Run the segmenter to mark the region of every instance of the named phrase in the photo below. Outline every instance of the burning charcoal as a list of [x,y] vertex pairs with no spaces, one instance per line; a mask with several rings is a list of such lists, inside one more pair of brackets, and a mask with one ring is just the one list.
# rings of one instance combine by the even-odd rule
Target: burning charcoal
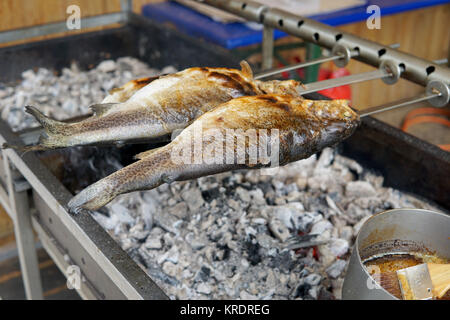
[[308,299],[312,298],[309,296],[309,291],[312,287],[310,284],[306,283],[302,283],[297,287],[295,291],[294,298],[298,298],[297,297],[304,299]]
[[299,190],[303,190],[305,189],[307,185],[307,181],[308,181],[306,177],[300,176],[296,179],[296,183]]
[[357,221],[364,217],[368,216],[370,213],[370,211],[366,209],[364,209],[353,203],[350,203],[346,211],[347,215],[349,215],[349,216]]
[[332,162],[334,159],[334,153],[335,153],[334,149],[330,148],[327,148],[323,149],[318,160],[317,159],[315,170],[330,166]]
[[203,241],[203,239],[195,236],[195,234],[191,232],[192,233],[187,234],[185,238],[186,240],[189,244],[194,250],[199,250],[203,249],[206,245],[206,241]]
[[297,221],[304,211],[303,205],[299,202],[293,202],[288,204],[280,206],[274,207],[268,207],[266,213],[267,216],[277,219],[283,223],[285,227],[290,229],[294,229],[295,221]]
[[148,237],[144,245],[146,249],[161,249],[162,247],[161,239],[157,238],[154,238]]
[[112,60],[106,60],[102,62],[97,66],[97,69],[102,72],[111,72],[115,70],[116,68],[116,63]]
[[142,222],[135,225],[129,230],[130,234],[130,236],[137,240],[141,242],[145,240],[149,234],[150,233],[148,230],[144,230],[144,222]]
[[253,243],[253,241],[247,241],[245,244],[245,246],[247,250],[247,258],[249,261],[251,265],[256,265],[261,262],[262,259],[260,253],[259,254],[260,245],[257,243],[259,242]]
[[376,195],[376,191],[370,183],[363,181],[355,181],[348,183],[345,190],[346,196],[351,197],[357,198],[362,197],[368,197]]
[[272,218],[269,223],[269,228],[271,231],[275,236],[277,238],[282,242],[284,242],[290,237],[290,233],[288,229],[280,220],[276,218]]
[[291,250],[285,250],[280,252],[277,256],[272,259],[273,266],[285,272],[289,272],[295,267],[296,263],[296,262],[293,258],[293,251]]
[[177,204],[169,209],[169,213],[181,219],[185,219],[188,215],[188,207],[186,203],[185,202],[181,202]]
[[331,252],[335,257],[339,257],[342,256],[348,252],[349,248],[349,246],[348,241],[347,241],[343,239],[333,239],[328,245],[329,248]]
[[347,167],[358,175],[359,175],[363,172],[363,168],[362,167],[359,163],[354,160],[344,157],[340,155],[337,155],[336,158],[336,162],[337,162],[341,164],[345,167]]
[[245,300],[258,300],[258,297],[247,292],[248,291],[242,290],[239,295],[240,299]]
[[251,197],[251,200],[253,204],[260,205],[266,205],[266,201],[264,197],[264,194],[262,190],[258,188],[255,189],[248,192]]
[[208,267],[204,266],[203,265],[197,274],[196,277],[196,281],[206,282],[210,278],[211,272],[211,271]]
[[197,287],[197,292],[202,294],[206,294],[206,295],[210,294],[212,290],[211,291],[211,286],[205,283],[200,283]]
[[162,269],[164,273],[171,277],[173,277],[175,278],[179,272],[179,271],[176,265],[173,263],[169,261],[167,261],[162,265]]
[[310,232],[310,234],[319,234],[319,235],[324,233],[324,231],[329,230],[333,228],[332,224],[327,220],[321,220],[314,224]]
[[251,198],[249,192],[245,189],[241,187],[238,187],[235,192],[243,202],[249,203],[251,200]]
[[207,189],[209,190],[202,191],[202,196],[204,200],[210,202],[214,199],[218,198],[220,194],[219,188],[213,188],[211,189]]
[[311,274],[307,276],[304,281],[308,284],[312,286],[314,286],[318,285],[321,281],[322,277],[320,275],[316,274]]
[[342,273],[346,265],[346,262],[343,260],[338,259],[331,265],[326,269],[326,273],[332,278],[335,279],[339,277]]

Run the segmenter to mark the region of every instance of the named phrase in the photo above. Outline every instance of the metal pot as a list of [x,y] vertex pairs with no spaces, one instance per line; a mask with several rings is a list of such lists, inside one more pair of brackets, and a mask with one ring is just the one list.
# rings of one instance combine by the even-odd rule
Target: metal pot
[[399,253],[423,251],[431,252],[440,257],[450,259],[450,216],[445,214],[421,209],[393,209],[373,215],[362,226],[357,237],[344,281],[342,295],[343,299],[362,300],[393,300],[397,298],[379,286],[371,276],[363,263],[368,258],[385,253]]

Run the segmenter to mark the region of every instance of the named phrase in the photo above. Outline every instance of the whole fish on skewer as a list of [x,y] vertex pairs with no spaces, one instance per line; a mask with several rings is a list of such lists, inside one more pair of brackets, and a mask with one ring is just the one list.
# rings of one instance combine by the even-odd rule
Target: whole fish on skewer
[[139,79],[128,83],[122,87],[114,90],[102,103],[91,106],[94,115],[82,121],[73,123],[66,123],[50,119],[35,108],[30,106],[26,107],[26,111],[35,117],[40,123],[45,131],[41,136],[38,145],[24,148],[27,150],[41,150],[59,148],[72,146],[114,142],[121,143],[132,140],[157,138],[171,133],[175,130],[184,128],[203,113],[212,109],[222,103],[237,97],[271,93],[294,93],[299,83],[293,80],[264,82],[253,79],[252,69],[244,60],[241,64],[242,70],[223,68],[212,68],[200,67],[190,68],[180,72],[159,77]]
[[[289,95],[271,95],[240,97],[224,103],[201,116],[177,136],[172,142],[161,148],[145,152],[137,155],[140,160],[115,172],[84,189],[67,204],[72,212],[77,212],[79,208],[97,210],[119,195],[133,191],[152,189],[164,183],[191,179],[237,169],[267,167],[285,164],[308,157],[322,149],[340,142],[352,134],[360,122],[359,117],[348,105],[347,100],[315,101]],[[256,131],[256,138],[240,140],[242,132],[252,132]],[[270,150],[270,159],[262,152],[258,151],[259,157],[254,158],[254,150]],[[230,137],[231,132],[236,135]],[[278,141],[278,147],[274,142]]]

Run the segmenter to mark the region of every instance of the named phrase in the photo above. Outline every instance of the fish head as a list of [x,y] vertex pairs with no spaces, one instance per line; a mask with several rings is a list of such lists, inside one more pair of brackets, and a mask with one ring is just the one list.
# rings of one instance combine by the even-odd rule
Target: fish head
[[301,103],[306,103],[310,113],[313,114],[318,121],[320,128],[321,136],[321,144],[328,146],[333,145],[349,137],[356,129],[360,123],[360,117],[349,105],[349,100],[321,100],[317,101],[309,100],[305,100]]

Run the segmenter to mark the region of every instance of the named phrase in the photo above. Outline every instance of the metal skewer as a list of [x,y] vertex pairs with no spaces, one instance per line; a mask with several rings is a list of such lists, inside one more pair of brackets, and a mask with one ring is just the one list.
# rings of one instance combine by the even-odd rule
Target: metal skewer
[[441,96],[441,93],[428,94],[427,92],[422,94],[411,98],[407,98],[396,101],[389,103],[373,107],[358,111],[361,118],[374,114],[380,113],[416,103],[430,100]]
[[434,107],[442,107],[446,106],[449,102],[450,98],[450,88],[446,84],[435,80],[431,80],[427,85],[425,92],[417,96],[403,99],[385,104],[369,108],[363,110],[357,111],[361,118],[374,114],[398,108],[420,102],[427,101]]
[[302,68],[317,64],[323,63],[329,61],[338,60],[336,59],[342,58],[339,56],[331,56],[327,57],[321,57],[306,62],[294,64],[279,68],[275,68],[264,71],[255,75],[254,79],[258,80],[260,79],[269,77],[278,74],[285,72]]
[[299,87],[298,92],[301,95],[319,91],[335,87],[366,81],[385,78],[392,75],[385,70],[380,69],[373,71],[367,72],[351,75],[339,78],[325,80],[311,83],[304,85],[304,87]]

